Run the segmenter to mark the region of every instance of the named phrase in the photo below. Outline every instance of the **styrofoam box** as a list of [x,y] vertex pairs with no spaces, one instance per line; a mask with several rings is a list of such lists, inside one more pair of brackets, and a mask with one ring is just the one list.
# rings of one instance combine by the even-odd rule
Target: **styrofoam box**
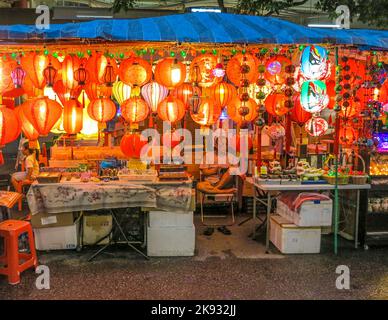
[[270,240],[279,250],[281,252],[285,254],[295,254],[318,253],[320,252],[321,235],[321,227],[300,227],[295,225],[285,218],[278,215],[271,217],[270,228]]
[[314,201],[304,201],[300,208],[298,212],[292,210],[285,204],[279,200],[277,202],[277,214],[278,214],[288,219],[296,225],[299,226],[303,226],[307,227],[312,226],[332,226],[332,209],[333,207],[332,200]]
[[149,227],[193,227],[193,211],[181,212],[154,211],[149,211]]
[[78,245],[79,222],[78,222],[70,226],[59,227],[45,228],[34,229],[35,241],[35,245],[37,250],[53,250],[76,249]]
[[195,226],[189,227],[147,227],[147,255],[150,256],[162,257],[163,256],[193,256],[195,248]]

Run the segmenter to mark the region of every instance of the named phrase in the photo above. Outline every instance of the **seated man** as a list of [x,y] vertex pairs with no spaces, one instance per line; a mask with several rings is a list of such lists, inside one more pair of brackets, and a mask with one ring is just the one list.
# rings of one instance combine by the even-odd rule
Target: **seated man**
[[39,164],[37,160],[36,161],[36,156],[35,149],[31,149],[28,142],[25,142],[21,149],[22,153],[25,157],[24,161],[25,165],[25,172],[15,172],[11,178],[11,182],[17,192],[19,190],[18,186],[20,185],[20,182],[25,182],[25,184],[31,183],[39,174]]

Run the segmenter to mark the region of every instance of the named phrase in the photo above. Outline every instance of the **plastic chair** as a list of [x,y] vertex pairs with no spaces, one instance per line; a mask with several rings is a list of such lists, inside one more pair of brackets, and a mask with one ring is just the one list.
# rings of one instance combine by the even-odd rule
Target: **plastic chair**
[[20,198],[18,202],[18,210],[21,211],[22,211],[22,203],[23,199],[24,195],[24,187],[29,186],[32,184],[32,181],[26,180],[24,181],[19,181],[17,184],[16,189],[15,191],[23,195],[23,197]]
[[[0,224],[0,237],[4,238],[4,252],[2,256],[0,256],[0,264],[4,266],[0,268],[0,274],[8,276],[8,283],[14,285],[20,283],[20,273],[30,268],[36,268],[38,265],[38,261],[36,253],[33,234],[31,225],[29,222],[17,220],[6,220]],[[23,253],[19,252],[19,236],[27,232],[30,253]]]

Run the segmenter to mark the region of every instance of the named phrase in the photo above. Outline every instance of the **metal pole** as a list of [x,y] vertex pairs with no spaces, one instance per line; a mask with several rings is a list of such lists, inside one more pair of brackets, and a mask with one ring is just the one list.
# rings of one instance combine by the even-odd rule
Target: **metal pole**
[[[334,252],[336,256],[338,253],[338,232],[339,210],[339,205],[338,203],[339,199],[338,188],[338,170],[339,146],[337,146],[337,151],[335,155],[335,180],[334,201]],[[335,50],[336,75],[336,82],[338,82],[339,72],[340,72],[338,66],[338,47],[336,47]],[[335,135],[339,135],[339,125],[336,125],[336,130]],[[338,112],[336,115],[336,123],[338,120]],[[338,143],[338,139],[334,139],[337,141]]]

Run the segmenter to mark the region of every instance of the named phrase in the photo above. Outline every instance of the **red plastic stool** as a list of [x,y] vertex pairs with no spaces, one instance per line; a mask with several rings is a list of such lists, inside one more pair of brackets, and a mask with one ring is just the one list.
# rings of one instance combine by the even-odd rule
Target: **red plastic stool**
[[[20,273],[31,267],[37,268],[38,264],[34,241],[34,238],[31,225],[29,222],[17,220],[7,220],[0,223],[0,237],[4,237],[4,254],[0,258],[0,265],[4,265],[0,269],[0,274],[7,275],[8,277],[9,284],[18,284],[20,281]],[[23,253],[19,252],[19,236],[24,233],[27,233],[30,253]]]

